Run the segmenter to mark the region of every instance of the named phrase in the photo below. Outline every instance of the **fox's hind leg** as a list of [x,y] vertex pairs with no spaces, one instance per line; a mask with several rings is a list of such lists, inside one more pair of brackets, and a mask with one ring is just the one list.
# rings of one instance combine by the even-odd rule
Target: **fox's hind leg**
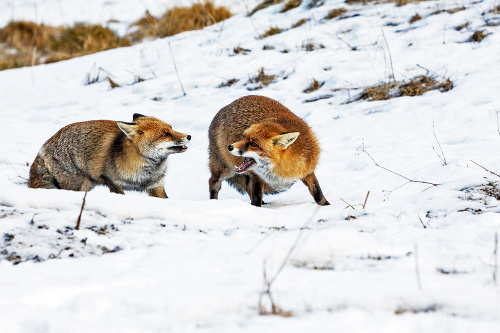
[[302,181],[308,188],[316,203],[319,205],[325,206],[326,205],[330,205],[330,204],[327,200],[323,194],[318,181],[314,173],[314,172],[301,179],[303,180]]
[[250,187],[248,192],[250,196],[252,206],[253,205],[259,207],[263,204],[262,197],[263,199],[264,189],[265,183],[256,175],[255,174],[251,176],[250,185]]

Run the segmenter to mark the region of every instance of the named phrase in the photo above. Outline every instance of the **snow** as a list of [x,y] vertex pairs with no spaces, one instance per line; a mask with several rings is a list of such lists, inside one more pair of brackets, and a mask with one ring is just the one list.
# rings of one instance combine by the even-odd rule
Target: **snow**
[[[367,332],[497,332],[500,322],[500,290],[495,281],[495,234],[500,231],[498,201],[477,187],[499,179],[471,161],[500,174],[499,95],[500,27],[486,24],[499,19],[491,12],[498,0],[425,1],[398,7],[393,4],[347,5],[339,1],[325,1],[325,5],[309,9],[306,2],[289,12],[278,13],[282,5],[271,6],[249,17],[244,14],[258,2],[225,1],[237,16],[206,29],[52,64],[0,72],[3,135],[0,140],[0,318],[4,332],[276,332],[330,331]],[[85,193],[26,188],[29,167],[43,143],[65,124],[94,119],[130,121],[134,112],[158,117],[193,138],[187,152],[169,157],[165,186],[169,199],[150,198],[144,193],[111,194],[104,186],[87,193],[79,230],[74,230]],[[217,110],[248,93],[275,98],[309,123],[321,141],[322,153],[316,176],[331,206],[318,207],[304,185],[298,182],[287,192],[263,198],[268,204],[259,209],[224,182],[218,201],[208,200],[208,127]],[[53,24],[70,24],[74,21],[105,22],[114,17],[125,27],[148,10],[157,15],[180,1],[52,1],[36,1],[38,16],[33,16],[33,1],[7,1],[0,3],[0,23],[5,24],[13,17]],[[355,98],[363,87],[385,81],[393,74],[398,81],[428,73],[439,78],[451,78],[455,87],[447,92],[431,91],[421,96],[345,103]],[[259,296],[265,290],[264,273],[272,280],[271,291],[275,304],[293,316],[259,316]],[[246,82],[261,69],[276,76],[276,82],[254,92]],[[262,39],[255,38],[272,26],[288,28],[304,17],[310,19],[305,25]],[[346,18],[323,20],[329,9],[347,7]],[[465,42],[478,29],[490,35],[480,43]],[[303,93],[313,78],[326,83],[316,92]],[[101,82],[85,86],[86,76],[95,76],[101,67]],[[112,90],[102,73],[108,73],[121,87]],[[311,52],[304,51],[303,45],[310,42],[324,47]],[[231,87],[216,88],[233,77],[239,81]],[[303,101],[328,94],[333,97],[309,103]],[[247,55],[234,54],[237,46],[251,50]],[[417,12],[424,18],[412,24],[407,22]],[[433,11],[467,7],[453,14]],[[454,27],[469,21],[469,27],[457,32]],[[269,299],[263,294],[262,305],[270,311]],[[394,172],[413,180],[437,184],[409,182]],[[147,80],[134,84],[137,75]]]

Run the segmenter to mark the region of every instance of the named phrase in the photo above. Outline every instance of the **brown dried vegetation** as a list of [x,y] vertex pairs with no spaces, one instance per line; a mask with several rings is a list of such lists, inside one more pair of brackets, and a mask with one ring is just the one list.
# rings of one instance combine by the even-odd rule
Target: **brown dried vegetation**
[[284,1],[285,0],[264,0],[264,1],[255,7],[249,14],[249,16],[251,16],[256,12],[258,11],[266,8],[273,5],[278,4]]
[[411,17],[409,21],[410,25],[411,24],[422,19],[422,17],[417,13]]
[[445,92],[453,89],[453,84],[451,80],[447,79],[443,81],[439,81],[432,77],[424,75],[420,75],[413,78],[408,82],[387,82],[368,87],[367,86],[354,101],[361,100],[375,101],[386,100],[396,97],[407,96],[419,96],[430,90],[438,90],[441,92]]
[[302,1],[303,0],[290,0],[286,2],[280,11],[280,13],[283,13],[293,9],[296,8],[301,5]]
[[479,43],[480,42],[485,38],[488,36],[483,32],[485,31],[476,30],[473,34],[468,40],[470,42],[475,42]]
[[266,86],[267,86],[272,83],[275,82],[276,76],[274,75],[270,75],[266,74],[264,68],[260,68],[257,75],[249,79],[248,83],[253,84],[257,84],[256,86],[252,88],[248,88],[248,90],[256,90],[261,89]]
[[319,89],[324,85],[324,82],[320,82],[313,78],[308,88],[307,88],[302,92],[306,93],[310,93]]
[[347,9],[345,8],[336,8],[338,9],[333,9],[329,11],[329,12],[325,18],[326,19],[332,19],[340,16],[347,12]]

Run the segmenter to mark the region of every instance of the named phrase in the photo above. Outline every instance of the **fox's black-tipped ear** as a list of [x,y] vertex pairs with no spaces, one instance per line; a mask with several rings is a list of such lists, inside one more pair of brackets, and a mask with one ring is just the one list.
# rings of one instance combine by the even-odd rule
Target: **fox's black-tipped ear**
[[138,134],[138,127],[136,124],[132,123],[120,122],[118,120],[117,124],[121,131],[126,134],[127,137],[131,139],[131,138],[137,134]]
[[135,113],[133,115],[133,121],[134,121],[138,118],[142,117],[146,117],[146,116],[141,114]]

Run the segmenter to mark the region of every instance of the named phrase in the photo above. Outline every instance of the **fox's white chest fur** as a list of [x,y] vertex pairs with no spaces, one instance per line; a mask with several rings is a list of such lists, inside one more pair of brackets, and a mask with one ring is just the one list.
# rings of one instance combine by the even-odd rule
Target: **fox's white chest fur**
[[266,183],[275,189],[275,190],[280,192],[288,189],[298,180],[296,179],[286,178],[276,175],[272,167],[272,164],[268,163],[262,164],[260,163],[251,170],[256,174]]

